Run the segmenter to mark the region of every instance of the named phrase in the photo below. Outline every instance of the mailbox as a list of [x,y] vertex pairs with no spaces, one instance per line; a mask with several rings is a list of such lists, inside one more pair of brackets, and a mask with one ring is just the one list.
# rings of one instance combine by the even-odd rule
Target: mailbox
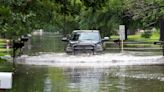
[[12,73],[6,72],[0,72],[0,89],[11,89],[12,87]]
[[13,48],[17,48],[15,49],[21,48],[25,45],[24,44],[23,42],[14,42],[13,44]]

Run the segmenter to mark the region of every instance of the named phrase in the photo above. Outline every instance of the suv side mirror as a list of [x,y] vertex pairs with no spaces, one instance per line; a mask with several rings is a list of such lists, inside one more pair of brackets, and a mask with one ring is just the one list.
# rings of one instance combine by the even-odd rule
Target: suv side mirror
[[63,36],[62,41],[66,42],[70,41],[66,38],[68,37],[64,37]]
[[109,41],[109,37],[104,37],[105,38],[101,40],[103,41]]

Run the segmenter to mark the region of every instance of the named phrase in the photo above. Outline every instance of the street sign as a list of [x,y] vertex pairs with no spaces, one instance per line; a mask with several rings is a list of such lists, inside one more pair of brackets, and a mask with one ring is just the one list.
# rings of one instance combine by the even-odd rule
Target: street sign
[[125,25],[121,25],[120,24],[119,29],[120,40],[125,40]]
[[12,73],[8,72],[0,72],[0,89],[11,89],[12,87]]
[[121,51],[123,54],[123,48],[124,48],[123,44],[123,40],[125,40],[125,25],[120,25],[119,28],[119,32],[121,43]]

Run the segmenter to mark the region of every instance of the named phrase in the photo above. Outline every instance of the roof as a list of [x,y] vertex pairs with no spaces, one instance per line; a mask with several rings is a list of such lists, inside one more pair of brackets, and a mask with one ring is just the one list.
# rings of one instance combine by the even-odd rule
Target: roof
[[99,32],[99,30],[75,30],[72,32]]

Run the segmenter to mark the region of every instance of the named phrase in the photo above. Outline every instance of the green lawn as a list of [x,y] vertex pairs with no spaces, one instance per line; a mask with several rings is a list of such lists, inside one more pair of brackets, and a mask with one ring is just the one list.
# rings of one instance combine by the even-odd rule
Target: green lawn
[[5,45],[7,43],[0,42],[0,46]]
[[[4,48],[0,48],[0,52],[3,52],[8,50]],[[10,50],[10,49],[9,48],[9,50]]]
[[5,39],[0,39],[0,41],[5,41]]
[[[5,72],[6,71],[7,72],[12,71],[12,63],[6,62],[5,61],[7,60],[1,59],[1,57],[0,58],[0,72]],[[0,39],[0,56],[3,56],[7,55],[7,53],[5,52],[7,52],[6,48],[1,47],[4,45],[5,45],[5,39]]]
[[[5,52],[7,52],[7,49],[2,46],[6,44],[5,41],[7,39],[0,39],[0,56],[3,56],[9,54]],[[10,51],[10,50],[9,49],[9,51]]]
[[[158,32],[153,32],[151,37],[149,38],[145,38],[141,37],[141,34],[140,33],[133,35],[128,35],[128,40],[126,41],[135,41],[148,42],[152,42],[159,41],[159,37],[160,37]],[[119,39],[119,36],[111,36],[111,39]]]
[[1,39],[0,37],[0,43],[4,43],[5,41],[5,39]]
[[4,39],[0,39],[0,46],[5,45],[6,44]]
[[7,54],[5,53],[0,52],[0,56],[5,56]]

